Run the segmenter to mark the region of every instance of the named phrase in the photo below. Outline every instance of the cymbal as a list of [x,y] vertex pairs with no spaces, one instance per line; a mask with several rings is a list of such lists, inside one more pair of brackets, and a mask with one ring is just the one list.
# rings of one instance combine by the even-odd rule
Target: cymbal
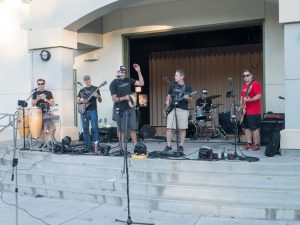
[[221,95],[212,95],[210,96],[206,97],[212,99],[217,98],[223,96]]
[[212,109],[217,108],[221,105],[224,105],[222,104],[212,104],[211,107]]

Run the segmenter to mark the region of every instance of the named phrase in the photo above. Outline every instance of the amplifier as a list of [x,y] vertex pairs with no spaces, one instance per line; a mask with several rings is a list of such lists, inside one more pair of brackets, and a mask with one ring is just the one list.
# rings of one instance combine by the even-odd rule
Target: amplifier
[[284,121],[282,120],[262,120],[261,123],[261,145],[267,145],[272,139],[273,132],[276,132],[284,129]]
[[283,113],[264,113],[263,115],[263,119],[266,120],[284,120],[285,118],[285,114]]

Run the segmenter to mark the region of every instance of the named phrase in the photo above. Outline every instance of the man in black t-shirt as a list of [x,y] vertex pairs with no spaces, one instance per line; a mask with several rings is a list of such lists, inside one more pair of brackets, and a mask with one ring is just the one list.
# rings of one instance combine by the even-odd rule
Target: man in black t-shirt
[[127,128],[129,129],[132,141],[135,146],[137,143],[137,137],[136,132],[137,128],[137,124],[135,108],[130,104],[132,102],[132,98],[130,97],[132,90],[134,86],[144,86],[144,80],[142,75],[140,66],[137,64],[133,64],[133,66],[138,75],[138,80],[135,80],[127,76],[126,78],[127,70],[124,66],[120,66],[117,71],[117,78],[113,80],[110,86],[110,90],[113,102],[114,102],[113,113],[113,118],[117,123],[118,130],[119,136],[119,140],[121,144],[121,148],[123,149],[124,139],[124,133],[126,129],[125,124],[126,126],[126,117],[128,118],[127,123]]
[[[179,129],[180,140],[179,151],[183,151],[184,150],[183,146],[185,141],[186,134],[186,130],[188,127],[188,116],[189,118],[188,102],[193,99],[189,95],[192,91],[191,87],[184,81],[185,74],[183,70],[177,69],[174,76],[175,82],[171,84],[168,90],[168,94],[166,100],[166,105],[167,107],[171,106],[173,109],[168,113],[167,118],[167,126],[166,133],[167,145],[165,151],[173,150],[171,144],[172,138],[172,129]],[[176,118],[175,116],[175,106],[176,107]],[[174,104],[177,103],[177,105]],[[177,122],[176,120],[177,116]]]
[[[99,89],[97,91],[97,87],[92,85],[91,83],[91,79],[89,75],[85,75],[83,78],[85,85],[85,87],[80,90],[77,96],[76,104],[85,104],[86,108],[85,107],[85,111],[82,115],[81,113],[81,117],[83,132],[83,136],[85,148],[85,152],[90,152],[92,147],[90,142],[93,141],[95,145],[98,145],[99,137],[98,119],[97,108],[97,99],[100,103],[102,100]],[[92,131],[92,141],[91,139],[89,128],[89,122],[91,122]],[[86,101],[90,98],[88,102]],[[89,97],[92,96],[91,98]]]
[[45,90],[45,80],[43,79],[38,79],[37,82],[38,87],[36,91],[33,94],[31,103],[33,107],[38,107],[41,109],[43,117],[42,126],[42,130],[40,136],[41,141],[42,143],[40,147],[41,149],[45,144],[46,140],[46,133],[53,132],[53,130],[50,131],[50,127],[51,129],[53,125],[51,119],[52,118],[45,118],[45,114],[50,110],[50,105],[53,105],[54,103],[52,92],[50,91]]
[[33,93],[32,100],[32,106],[35,106],[41,108],[43,114],[47,112],[50,108],[50,105],[54,104],[54,101],[53,96],[51,91],[49,91],[45,90],[45,80],[43,79],[38,79],[37,82],[38,87],[36,91]]

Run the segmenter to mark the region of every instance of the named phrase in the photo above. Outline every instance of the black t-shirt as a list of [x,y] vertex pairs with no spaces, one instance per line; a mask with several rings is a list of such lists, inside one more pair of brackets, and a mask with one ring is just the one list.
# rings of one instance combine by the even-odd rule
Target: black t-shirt
[[[85,87],[80,90],[77,96],[77,97],[82,98],[86,100],[94,93],[97,88],[98,87],[96,87],[92,85],[93,86],[87,87]],[[86,109],[86,111],[93,111],[97,110],[97,101],[95,100],[97,100],[94,96],[89,100],[90,104]],[[100,96],[100,91],[98,90],[97,91],[97,92]]]
[[[45,99],[49,100],[54,98],[53,97],[53,96],[51,91],[44,90],[42,91],[35,91],[32,97],[32,100],[36,100],[38,96],[43,97],[41,96],[45,95]],[[44,99],[42,99],[38,101],[36,105],[37,107],[41,108],[42,112],[43,113],[44,113],[48,110],[50,109],[49,103],[45,102]]]
[[[116,95],[118,99],[118,97],[123,97],[127,95],[130,95],[132,91],[132,88],[135,84],[136,80],[127,77],[123,79],[114,79],[111,83],[109,88],[110,88],[111,95]],[[114,112],[116,108],[119,108],[120,112],[121,113],[125,111],[123,110],[130,109],[130,105],[129,107],[128,101],[122,101],[122,102],[114,104]]]
[[[179,85],[175,83],[174,83],[169,86],[168,94],[170,94],[172,99],[172,100],[176,100],[176,95],[178,100],[184,96],[184,94],[188,93],[188,94],[192,92],[191,86],[185,83],[184,85]],[[178,108],[185,110],[188,110],[188,102],[187,100],[183,98],[178,102],[177,107]],[[174,102],[173,101],[170,103],[174,105]]]
[[204,104],[205,103],[206,103],[204,108],[202,109],[205,111],[209,111],[211,109],[212,101],[210,98],[202,99],[204,98],[198,98],[196,101],[196,106],[198,106],[202,107]]

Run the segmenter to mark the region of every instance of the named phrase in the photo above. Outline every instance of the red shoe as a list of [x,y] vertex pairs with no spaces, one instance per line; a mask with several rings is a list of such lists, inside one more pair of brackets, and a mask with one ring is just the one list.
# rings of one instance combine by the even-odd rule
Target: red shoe
[[256,144],[255,144],[252,146],[253,147],[248,150],[257,151],[260,149],[260,146]]
[[248,150],[252,148],[253,146],[254,145],[248,143],[242,147],[243,149]]

